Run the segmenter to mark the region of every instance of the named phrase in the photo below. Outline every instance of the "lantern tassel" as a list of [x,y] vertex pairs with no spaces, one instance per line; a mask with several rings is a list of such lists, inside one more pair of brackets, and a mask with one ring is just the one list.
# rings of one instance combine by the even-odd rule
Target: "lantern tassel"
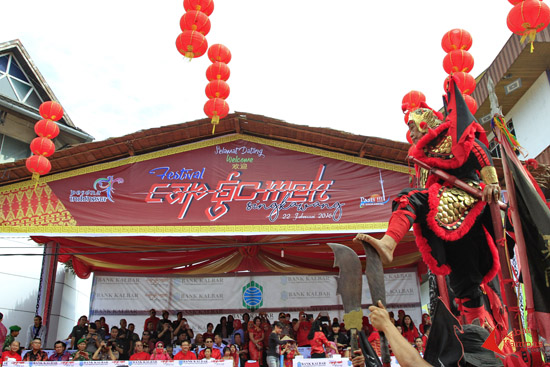
[[40,174],[36,172],[33,172],[32,177],[31,181],[32,180],[35,183],[34,188],[35,190],[39,182]]
[[189,51],[185,53],[185,58],[188,58],[189,63],[194,57],[194,53],[190,51]]
[[528,29],[522,36],[520,40],[521,43],[524,43],[527,39],[529,43],[530,41],[530,53],[533,53],[534,49],[534,43],[536,36],[536,29]]
[[212,118],[211,122],[213,126],[212,132],[212,136],[214,134],[216,126],[217,125],[219,124],[219,117],[218,115],[214,115]]

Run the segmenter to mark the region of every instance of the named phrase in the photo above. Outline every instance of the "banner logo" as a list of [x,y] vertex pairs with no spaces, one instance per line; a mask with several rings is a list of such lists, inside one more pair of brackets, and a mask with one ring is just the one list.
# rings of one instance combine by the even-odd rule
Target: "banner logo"
[[242,296],[242,306],[253,312],[263,306],[263,287],[257,283],[251,280],[247,285],[243,287]]
[[360,206],[358,207],[362,208],[365,206],[379,205],[383,205],[389,202],[390,198],[389,195],[386,199],[385,194],[381,169],[379,169],[379,174],[381,191],[382,195],[378,194],[373,194],[367,197],[361,197],[360,200]]
[[[123,178],[114,178],[113,176],[109,176],[105,178],[100,178],[96,180],[93,184],[93,190],[89,189],[85,190],[70,190],[69,199],[70,202],[84,202],[88,203],[95,202],[106,202],[107,200],[114,203],[113,197],[114,187],[115,183],[121,184],[125,182]],[[105,193],[105,195],[101,194]]]
[[124,183],[124,179],[122,178],[113,178],[113,176],[109,176],[106,178],[101,178],[96,180],[93,185],[94,190],[98,190],[101,194],[101,192],[105,192],[109,201],[114,202],[112,198],[112,194],[114,191],[114,183]]

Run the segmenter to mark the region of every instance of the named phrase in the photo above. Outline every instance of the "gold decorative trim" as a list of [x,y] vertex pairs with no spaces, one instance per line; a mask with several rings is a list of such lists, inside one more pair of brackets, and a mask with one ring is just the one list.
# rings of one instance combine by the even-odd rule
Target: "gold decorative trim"
[[[137,156],[130,157],[114,161],[60,173],[40,177],[39,184],[50,182],[118,167],[125,165],[149,160],[207,147],[219,144],[232,142],[237,140],[241,140],[270,146],[339,160],[362,165],[404,173],[409,173],[409,169],[407,166],[350,156],[342,153],[328,152],[321,149],[303,146],[296,144],[282,142],[239,134],[233,134],[225,136],[193,143],[183,145]],[[34,186],[35,182],[28,180],[0,188],[1,193],[11,190]]]
[[385,231],[388,226],[388,222],[375,222],[371,223],[346,223],[324,224],[294,225],[251,225],[217,226],[208,225],[202,226],[57,226],[53,225],[43,226],[0,226],[1,233],[23,233],[29,235],[49,233],[69,234],[121,234],[121,235],[150,233],[151,234],[171,234],[175,235],[182,234],[199,234],[228,233],[269,233],[274,232],[278,233],[291,232],[315,232],[317,233],[339,231],[359,232],[370,231]]

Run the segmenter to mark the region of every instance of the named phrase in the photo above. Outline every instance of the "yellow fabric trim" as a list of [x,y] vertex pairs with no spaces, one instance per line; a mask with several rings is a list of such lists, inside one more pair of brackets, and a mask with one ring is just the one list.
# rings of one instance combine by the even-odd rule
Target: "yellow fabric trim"
[[4,225],[0,227],[3,233],[23,233],[28,235],[49,233],[72,234],[87,234],[92,235],[97,234],[124,235],[133,234],[137,235],[142,234],[167,235],[197,234],[206,235],[214,233],[237,233],[244,234],[252,232],[256,233],[287,232],[300,232],[304,231],[320,233],[339,231],[338,232],[350,233],[380,231],[385,231],[388,226],[388,222],[375,222],[373,223],[348,223],[297,225],[260,225],[218,226],[211,226],[207,225],[203,226],[56,226],[52,225],[46,226],[14,226]]
[[[285,149],[339,160],[403,173],[409,173],[409,169],[407,166],[350,156],[345,154],[325,151],[321,149],[302,146],[297,144],[285,143],[267,139],[248,136],[240,134],[234,134],[207,140],[205,140],[176,147],[136,156],[74,170],[40,177],[39,184],[50,182],[118,167],[125,165],[149,160],[216,145],[241,140]],[[34,186],[34,182],[30,180],[6,186],[0,188],[0,194],[7,191]]]

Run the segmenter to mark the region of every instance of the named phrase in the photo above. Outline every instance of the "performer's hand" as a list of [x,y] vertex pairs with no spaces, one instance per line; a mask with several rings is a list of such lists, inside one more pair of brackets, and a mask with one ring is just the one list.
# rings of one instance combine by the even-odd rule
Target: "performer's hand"
[[351,360],[354,367],[364,367],[365,365],[365,359],[360,348],[353,353],[356,354]]
[[498,202],[498,201],[500,197],[500,188],[498,184],[487,184],[484,189],[482,193],[482,200],[483,200],[489,203],[493,202]]
[[373,305],[368,308],[371,312],[368,316],[373,327],[380,331],[384,332],[389,326],[392,326],[390,319],[389,314],[384,306],[381,301],[378,301],[378,307]]

